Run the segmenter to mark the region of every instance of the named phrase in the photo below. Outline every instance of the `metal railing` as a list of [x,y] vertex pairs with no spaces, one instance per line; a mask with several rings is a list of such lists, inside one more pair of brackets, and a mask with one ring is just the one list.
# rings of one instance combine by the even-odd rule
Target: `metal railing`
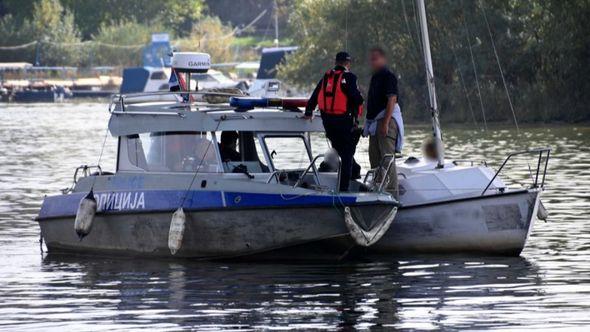
[[103,174],[103,173],[102,169],[100,165],[81,165],[76,168],[74,173],[72,186],[61,190],[63,194],[65,194],[72,191],[77,183],[79,179],[79,173],[82,172],[81,178],[82,177],[87,177],[92,175],[93,174],[90,170],[94,169],[98,170],[95,173],[99,176]]
[[[321,183],[319,173],[315,164],[319,158],[323,158],[326,156],[323,154],[317,154],[312,160],[309,164],[301,174],[296,182],[293,187],[294,189],[300,185],[307,174],[312,169],[317,186],[321,186]],[[339,192],[341,175],[341,171],[342,163],[340,157],[338,157],[338,167],[336,187],[336,192]],[[272,179],[272,174],[271,177]]]
[[[387,154],[383,156],[378,167],[370,170],[366,172],[363,182],[366,186],[369,175],[373,173],[373,182],[380,171],[382,178],[377,188],[378,192],[382,192],[387,180],[389,172],[391,168],[395,163],[397,159],[397,156],[393,154]],[[386,168],[382,167],[387,159],[389,159],[389,161]],[[385,172],[382,170],[385,169]]]
[[[508,162],[513,157],[518,155],[531,154],[538,154],[537,166],[534,179],[531,188],[543,188],[544,186],[546,175],[548,163],[550,156],[551,148],[538,148],[522,151],[514,152],[508,155],[480,195],[484,196],[494,181],[498,176]],[[542,174],[541,171],[541,164],[545,155],[544,164]],[[539,181],[539,176],[542,175],[540,182]]]
[[[118,106],[121,112],[125,112],[126,106],[136,103],[140,103],[148,101],[143,97],[150,97],[173,96],[177,99],[176,101],[179,105],[188,106],[198,102],[209,103],[205,100],[191,100],[192,98],[185,102],[175,96],[189,95],[225,97],[244,97],[244,94],[209,91],[203,90],[205,91],[160,91],[146,92],[122,94],[115,94],[111,96],[111,100],[108,109],[111,114],[115,111],[114,107]],[[177,111],[172,111],[169,113],[174,115],[178,113]],[[133,98],[137,99],[134,103]],[[164,102],[168,100],[160,100]]]

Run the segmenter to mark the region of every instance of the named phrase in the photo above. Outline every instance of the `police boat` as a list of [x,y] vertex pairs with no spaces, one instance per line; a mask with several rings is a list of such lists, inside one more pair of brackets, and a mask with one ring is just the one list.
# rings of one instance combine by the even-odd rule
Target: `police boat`
[[[146,93],[115,96],[110,107],[109,133],[118,139],[116,171],[112,174],[103,172],[100,166],[84,166],[76,170],[73,186],[60,195],[45,197],[37,219],[43,240],[50,252],[68,251],[80,253],[123,254],[216,259],[276,252],[288,248],[314,248],[318,242],[331,239],[343,244],[342,254],[350,245],[370,246],[380,238],[394,221],[399,203],[388,193],[368,190],[356,180],[348,192],[338,192],[339,160],[336,154],[313,154],[311,136],[324,131],[320,121],[303,121],[298,106],[304,106],[307,101],[257,98],[234,98],[231,103],[212,104],[205,101],[209,96],[231,98],[227,93],[189,92],[185,90],[178,93],[163,92],[178,97],[176,101],[145,102]],[[175,54],[173,68],[186,75],[207,71],[209,65],[209,55],[200,53]],[[319,165],[325,158],[332,166],[321,172]]]
[[[298,108],[305,105],[304,100],[239,97],[222,93],[180,92],[176,102],[145,102],[145,94],[116,96],[111,106],[110,133],[119,140],[116,174],[105,174],[98,166],[95,173],[87,166],[77,171],[73,187],[60,195],[45,198],[38,218],[42,236],[49,250],[89,251],[201,258],[205,259],[278,253],[299,254],[309,258],[326,254],[341,257],[348,253],[364,255],[405,253],[475,253],[489,255],[519,255],[525,246],[536,219],[544,219],[548,216],[539,199],[544,189],[550,148],[538,148],[510,153],[495,171],[485,163],[445,160],[436,96],[424,1],[416,0],[420,21],[436,158],[385,156],[379,167],[368,171],[362,181],[351,181],[350,192],[338,192],[339,160],[332,153],[314,154],[323,131],[321,121],[302,121]],[[532,155],[537,160],[524,171],[530,175],[530,185],[514,188],[508,186],[503,170],[518,157]],[[396,168],[399,181],[399,199],[384,191],[389,179],[378,174],[387,174],[392,167]],[[176,66],[189,74],[194,70],[206,70],[208,60],[178,61]],[[232,99],[223,105],[206,103],[214,93],[215,99]],[[328,167],[316,166],[322,159]]]

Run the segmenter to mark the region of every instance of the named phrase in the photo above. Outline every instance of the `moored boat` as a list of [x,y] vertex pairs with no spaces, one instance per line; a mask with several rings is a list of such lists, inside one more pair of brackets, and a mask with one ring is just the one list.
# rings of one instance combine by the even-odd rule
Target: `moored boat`
[[[436,154],[433,158],[401,158],[386,156],[379,167],[368,172],[363,181],[352,180],[349,192],[339,192],[340,166],[329,161],[330,153],[313,155],[312,143],[324,130],[320,121],[302,121],[300,108],[306,101],[285,99],[253,98],[215,92],[158,92],[115,96],[110,107],[109,131],[118,141],[117,168],[115,174],[106,174],[97,164],[94,174],[87,165],[82,167],[83,177],[74,176],[74,185],[61,195],[46,197],[38,217],[42,236],[50,251],[65,251],[185,257],[204,259],[285,254],[288,259],[294,253],[304,256],[331,254],[341,257],[353,249],[365,255],[407,252],[519,255],[524,247],[538,213],[550,152],[548,147],[510,153],[496,172],[485,164],[445,161],[423,1],[418,0]],[[531,184],[521,188],[509,188],[502,178],[503,167],[517,155],[532,155],[537,157],[536,168],[529,165]],[[189,83],[191,73],[206,72],[210,62],[207,55],[184,53],[174,61],[177,72],[186,71]],[[395,164],[399,179],[399,200],[385,190],[389,179],[375,175],[386,174]],[[228,103],[208,104],[207,96],[230,99]],[[317,165],[322,159],[326,165]]]

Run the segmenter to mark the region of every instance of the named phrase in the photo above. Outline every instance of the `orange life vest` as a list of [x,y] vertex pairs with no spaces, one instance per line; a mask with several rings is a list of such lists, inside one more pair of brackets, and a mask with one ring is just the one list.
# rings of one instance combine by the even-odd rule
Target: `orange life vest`
[[[335,70],[333,69],[326,72],[322,81],[320,91],[318,95],[318,107],[321,112],[332,115],[344,115],[348,113],[347,104],[348,98],[342,89],[342,85],[344,70]],[[361,104],[358,110],[357,116],[363,115],[362,114],[363,109]]]
[[347,97],[342,90],[342,86],[341,85],[344,72],[343,70],[332,70],[327,71],[322,81],[320,91],[318,97],[318,108],[322,112],[333,115],[343,115],[347,113]]

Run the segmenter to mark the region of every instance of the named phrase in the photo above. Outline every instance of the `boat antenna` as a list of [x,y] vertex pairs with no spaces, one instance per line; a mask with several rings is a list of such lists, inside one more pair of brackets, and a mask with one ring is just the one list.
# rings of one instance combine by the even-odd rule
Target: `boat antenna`
[[430,46],[426,15],[424,0],[416,0],[420,22],[420,29],[422,37],[423,51],[425,65],[426,77],[429,95],[429,101],[432,119],[433,136],[435,139],[437,150],[437,168],[444,168],[444,146],[443,146],[441,130],[439,120],[439,113],[436,94],[432,60]]

